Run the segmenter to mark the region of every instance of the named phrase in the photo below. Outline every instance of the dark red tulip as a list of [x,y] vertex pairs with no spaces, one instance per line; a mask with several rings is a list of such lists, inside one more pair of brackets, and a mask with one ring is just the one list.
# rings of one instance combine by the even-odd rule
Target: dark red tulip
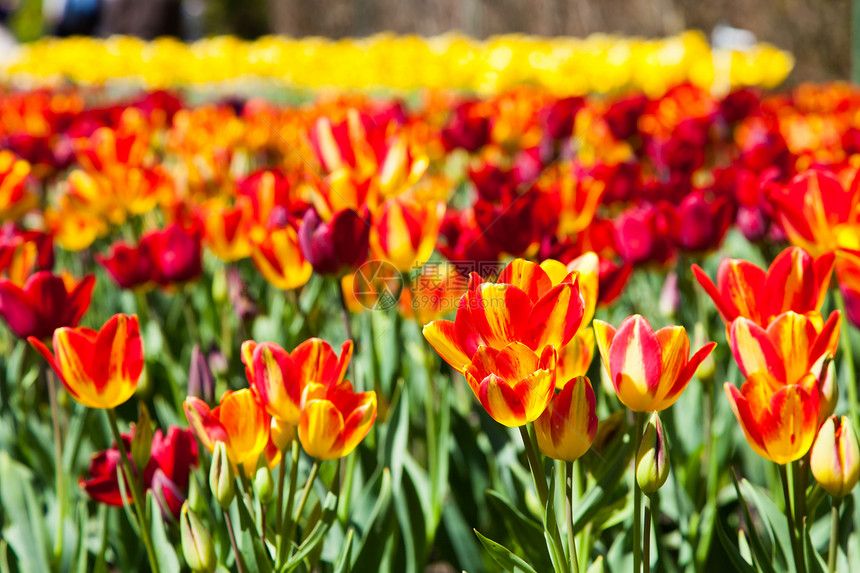
[[371,224],[368,211],[362,216],[352,209],[343,209],[334,214],[330,221],[324,222],[314,208],[305,213],[302,224],[298,231],[298,241],[305,258],[310,262],[316,272],[323,275],[340,276],[357,268],[367,259]]
[[639,118],[645,111],[649,102],[648,98],[643,95],[632,95],[617,100],[611,104],[604,114],[604,118],[610,131],[617,139],[622,140],[627,139],[638,133],[638,122]]
[[186,282],[194,279],[202,273],[202,232],[198,225],[184,226],[177,223],[172,223],[163,229],[148,232],[141,239],[140,244],[146,246],[154,268],[153,280],[164,286]]
[[760,95],[758,91],[751,88],[741,88],[727,94],[720,103],[720,114],[727,123],[731,124],[742,120],[758,111],[760,103]]
[[0,314],[14,333],[21,338],[34,337],[42,339],[50,338],[57,327],[76,327],[89,306],[95,279],[93,275],[88,275],[78,282],[68,275],[56,275],[49,271],[39,271],[30,276],[22,287],[9,280],[0,280]]
[[[151,448],[151,457],[143,473],[143,481],[145,489],[152,489],[159,504],[177,519],[188,488],[190,472],[198,463],[197,443],[191,430],[172,426],[165,437],[160,429],[154,433]],[[119,465],[121,461],[118,449],[115,444],[111,449],[101,451],[92,456],[88,473],[88,479],[81,478],[79,482],[81,486],[94,500],[113,506],[123,506],[123,499],[117,478]],[[134,431],[121,435],[127,452],[129,453]],[[133,464],[130,454],[128,455],[129,463]]]
[[664,212],[668,230],[675,245],[683,250],[695,252],[711,250],[717,248],[722,241],[731,224],[733,216],[733,207],[728,197],[707,198],[703,191],[695,191],[685,197],[679,205],[664,204]]
[[619,254],[626,261],[633,264],[640,264],[650,262],[665,262],[673,255],[663,215],[656,206],[644,203],[627,210],[617,217],[615,223],[615,240]]
[[457,148],[462,148],[470,152],[477,151],[490,141],[491,129],[490,119],[482,108],[481,102],[467,101],[455,108],[441,134],[442,142],[446,150],[450,151]]
[[121,241],[112,245],[107,256],[96,255],[97,262],[104,267],[116,284],[122,289],[133,289],[147,284],[154,280],[154,268],[147,244],[143,243],[137,246],[131,246]]
[[576,114],[583,107],[585,102],[582,97],[572,97],[562,98],[546,105],[539,113],[540,121],[545,133],[553,140],[557,140],[572,136]]

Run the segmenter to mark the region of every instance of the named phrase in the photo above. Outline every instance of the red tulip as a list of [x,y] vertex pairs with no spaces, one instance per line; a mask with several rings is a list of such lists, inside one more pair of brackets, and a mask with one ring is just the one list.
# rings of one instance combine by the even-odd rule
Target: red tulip
[[13,332],[20,338],[35,337],[39,339],[49,339],[56,328],[77,326],[89,306],[95,279],[93,275],[88,275],[78,282],[68,274],[56,275],[48,271],[40,271],[30,276],[22,287],[9,280],[0,280],[0,313]]
[[103,266],[113,280],[122,289],[133,289],[151,282],[155,279],[155,269],[149,251],[148,243],[142,243],[136,246],[132,246],[120,241],[112,245],[107,255],[96,255],[96,261]]
[[177,223],[173,223],[160,230],[150,231],[141,238],[140,245],[146,245],[153,265],[153,280],[164,286],[186,282],[194,279],[202,273],[202,233],[198,226],[185,227]]

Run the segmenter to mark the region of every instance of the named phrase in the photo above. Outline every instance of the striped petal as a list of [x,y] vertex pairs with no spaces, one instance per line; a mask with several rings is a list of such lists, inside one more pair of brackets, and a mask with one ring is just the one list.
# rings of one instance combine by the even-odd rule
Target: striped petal
[[[498,283],[506,283],[517,287],[527,294],[532,303],[536,303],[543,296],[556,284],[549,276],[544,266],[548,261],[540,265],[524,259],[514,259],[502,271],[497,280]],[[563,267],[565,267],[556,261],[551,261],[557,263]],[[563,274],[567,275],[566,268]]]
[[609,370],[612,381],[620,400],[629,408],[635,411],[648,411],[654,396],[658,390],[662,374],[662,359],[660,343],[648,321],[640,315],[634,315],[625,320],[616,333],[609,350]]
[[527,334],[528,322],[532,309],[532,305],[526,293],[517,287],[507,284],[483,283],[473,292],[468,293],[469,301],[469,312],[473,323],[477,331],[490,347],[501,349],[510,342],[524,340]]
[[579,292],[578,283],[561,283],[550,291],[535,304],[529,317],[529,328],[527,338],[527,344],[537,351],[548,345],[560,348],[571,340],[578,330],[582,322],[584,307],[583,300]]
[[298,431],[299,438],[303,448],[309,456],[319,459],[333,459],[340,456],[335,455],[341,448],[342,433],[344,426],[343,417],[333,403],[327,400],[312,400],[306,403],[301,415]]
[[616,329],[606,322],[599,320],[594,320],[593,325],[595,337],[604,368],[608,374],[610,372],[609,363],[609,350],[616,334]]
[[439,355],[450,365],[462,374],[471,361],[471,357],[460,343],[454,322],[446,320],[439,320],[430,323],[425,326],[422,331],[425,338]]
[[729,336],[731,349],[737,363],[744,377],[748,378],[751,373],[763,370],[767,371],[779,380],[785,380],[785,369],[780,353],[771,341],[766,330],[751,320],[743,317],[737,319],[732,323]]

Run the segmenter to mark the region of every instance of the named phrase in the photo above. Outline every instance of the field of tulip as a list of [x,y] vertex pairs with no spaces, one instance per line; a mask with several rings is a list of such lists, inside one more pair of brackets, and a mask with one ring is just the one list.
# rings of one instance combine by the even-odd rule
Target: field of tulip
[[[191,46],[126,39],[47,41],[32,46],[9,68],[0,106],[0,572],[449,572],[860,572],[860,448],[856,431],[860,410],[854,361],[860,325],[860,90],[844,84],[801,85],[789,91],[769,91],[791,70],[791,57],[766,46],[744,54],[715,54],[690,35],[662,41],[498,39],[485,44],[459,39],[376,38],[377,43],[218,39]],[[301,52],[295,89],[267,86],[265,98],[206,84],[257,76],[277,77],[286,60]],[[388,82],[381,53],[401,50],[438,67]],[[314,53],[358,55],[334,81],[313,79]],[[566,49],[593,55],[585,76],[566,62],[556,73],[538,56]],[[626,73],[600,85],[600,61]],[[508,50],[513,72],[499,77],[498,50]],[[472,66],[445,84],[444,68]],[[206,63],[192,73],[195,52]]]

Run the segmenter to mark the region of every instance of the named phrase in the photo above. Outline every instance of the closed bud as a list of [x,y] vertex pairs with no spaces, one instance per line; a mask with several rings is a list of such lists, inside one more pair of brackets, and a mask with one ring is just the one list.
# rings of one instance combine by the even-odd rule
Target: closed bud
[[641,490],[646,494],[650,494],[658,490],[667,480],[670,468],[668,450],[663,429],[659,416],[655,412],[651,417],[646,427],[636,458],[636,479]]
[[235,493],[235,476],[233,468],[228,456],[225,443],[220,441],[215,444],[212,458],[209,477],[209,484],[213,495],[222,508],[226,510],[233,500]]
[[182,551],[186,562],[190,569],[196,573],[212,573],[217,568],[217,562],[211,537],[197,516],[190,508],[187,502],[182,505],[180,521]]
[[658,310],[663,317],[670,319],[674,317],[680,302],[680,295],[678,287],[678,277],[676,272],[670,272],[667,275],[659,297],[658,306]]
[[212,283],[212,292],[213,300],[217,303],[222,304],[227,301],[228,291],[226,275],[226,267],[222,266],[213,274]]
[[139,406],[140,408],[140,416],[136,425],[130,448],[132,460],[135,466],[142,471],[148,465],[151,455],[151,449],[153,438],[153,431],[151,418],[145,405],[142,401]]
[[253,484],[254,490],[262,504],[266,504],[271,500],[274,492],[275,484],[265,456],[261,456],[258,462]]
[[832,358],[826,357],[821,368],[821,372],[819,376],[819,424],[823,424],[826,419],[834,413],[838,400],[839,395],[835,368]]
[[192,510],[199,513],[203,513],[207,511],[209,506],[208,497],[205,493],[205,486],[201,485],[199,481],[193,475],[189,480],[189,485],[187,502]]
[[811,450],[810,463],[812,472],[815,478],[824,490],[835,498],[841,498],[848,494],[855,486],[860,478],[860,448],[855,430],[847,417],[839,417],[834,415],[829,417],[820,428],[816,439]]
[[[713,353],[709,353],[701,363],[696,371],[697,376],[704,382],[710,382],[713,380],[716,365]],[[694,332],[693,341],[694,347],[701,347],[708,343],[708,339],[705,333],[704,325],[700,322],[697,322],[694,327]]]
[[190,365],[188,387],[188,395],[198,397],[211,406],[215,401],[215,379],[206,356],[201,350],[199,344],[195,344],[192,350]]

